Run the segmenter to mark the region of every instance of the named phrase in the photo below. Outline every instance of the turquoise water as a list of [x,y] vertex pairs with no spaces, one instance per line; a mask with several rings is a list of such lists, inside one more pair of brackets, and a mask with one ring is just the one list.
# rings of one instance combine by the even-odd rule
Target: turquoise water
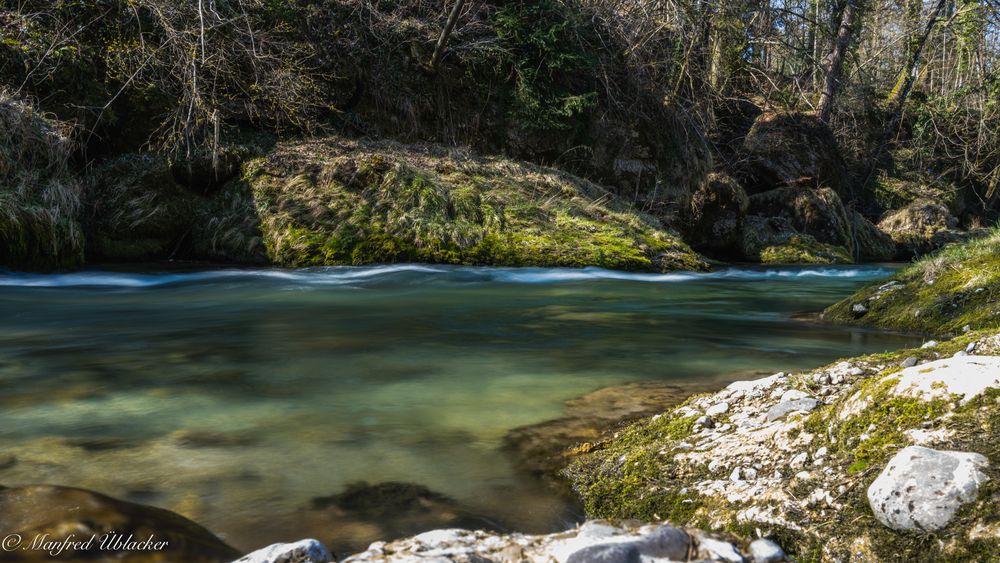
[[[891,271],[881,267],[734,269],[708,274],[643,275],[598,270],[502,269],[414,266],[300,270],[222,270],[154,273],[89,272],[63,275],[0,274],[0,484],[41,482],[84,487],[182,512],[244,549],[310,535],[358,546],[382,534],[377,516],[362,525],[343,515],[310,511],[310,499],[340,492],[351,482],[402,481],[426,486],[502,527],[548,531],[577,516],[566,501],[515,470],[500,444],[508,430],[560,416],[564,401],[601,387],[646,380],[701,383],[813,367],[840,357],[897,348],[915,341],[904,336],[822,325],[805,317]],[[393,530],[427,526],[423,520]]]

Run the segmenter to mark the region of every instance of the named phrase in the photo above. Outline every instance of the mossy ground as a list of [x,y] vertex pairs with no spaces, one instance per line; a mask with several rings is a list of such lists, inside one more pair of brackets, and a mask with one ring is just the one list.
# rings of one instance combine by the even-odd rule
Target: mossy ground
[[[949,356],[994,333],[985,331],[967,334],[932,348],[907,350],[852,359],[850,364],[866,366],[869,374],[861,377],[838,399],[797,422],[792,437],[804,432],[814,435],[809,448],[828,447],[828,466],[838,474],[831,482],[799,481],[787,473],[784,486],[793,498],[805,498],[820,486],[843,485],[842,489],[833,491],[840,508],[834,511],[818,505],[785,513],[794,525],[756,523],[739,518],[738,512],[751,506],[774,506],[772,500],[729,501],[720,497],[699,494],[699,483],[716,478],[704,466],[677,461],[675,455],[689,450],[696,438],[690,411],[677,410],[634,424],[577,456],[565,473],[584,502],[588,516],[625,519],[663,519],[675,524],[723,531],[746,537],[763,533],[779,540],[787,552],[799,561],[824,561],[848,558],[876,561],[995,561],[997,538],[986,533],[979,537],[969,536],[974,526],[1000,524],[1000,509],[995,500],[1000,487],[1000,446],[994,436],[1000,422],[1000,390],[992,390],[964,405],[945,399],[927,401],[890,394],[902,358],[932,359]],[[953,432],[946,449],[979,452],[990,459],[989,482],[976,501],[964,507],[949,526],[935,533],[897,533],[881,525],[870,510],[866,490],[890,457],[911,442],[904,431],[917,428],[932,430],[944,427]],[[790,385],[812,393],[818,385],[810,373],[791,377]],[[848,416],[840,416],[849,402],[858,397],[864,398],[866,407]],[[983,349],[976,353],[997,354],[997,349]],[[694,396],[684,405],[690,405],[702,396]]]
[[[916,262],[893,277],[894,284],[888,287],[885,282],[874,284],[827,309],[823,315],[830,320],[876,327],[932,334],[957,334],[966,329],[985,329],[1000,326],[1000,229],[994,228],[987,236],[969,242],[952,244],[936,254]],[[855,305],[862,305],[868,312],[855,312]]]
[[701,258],[654,219],[619,205],[612,195],[590,182],[550,169],[498,159],[476,158],[429,147],[412,147],[390,144],[363,144],[335,139],[281,145],[267,157],[249,163],[244,174],[256,203],[269,259],[280,266],[357,265],[375,263],[410,262],[479,265],[571,267],[592,266],[639,271],[700,270],[708,267]]

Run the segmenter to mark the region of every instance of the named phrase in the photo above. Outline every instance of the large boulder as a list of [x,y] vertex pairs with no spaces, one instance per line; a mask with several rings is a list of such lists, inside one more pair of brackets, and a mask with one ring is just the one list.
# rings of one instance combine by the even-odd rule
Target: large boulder
[[744,218],[741,231],[741,251],[745,259],[768,264],[843,264],[852,262],[851,253],[844,247],[820,242],[810,235],[801,233],[796,230],[789,219],[782,217],[765,217],[753,215]]
[[253,552],[232,563],[328,563],[333,560],[333,556],[322,543],[313,539],[306,539],[292,543],[284,543],[274,544]]
[[961,506],[976,499],[980,486],[989,478],[981,471],[988,466],[988,459],[981,454],[949,451],[939,451],[919,446],[909,446],[896,454],[868,489],[867,494],[870,505],[877,519],[884,525],[898,531],[912,531],[931,532],[946,526]]
[[749,193],[768,191],[777,187],[795,185],[830,186],[843,197],[851,193],[851,186],[844,161],[832,132],[827,125],[811,114],[775,112],[771,111],[759,116],[744,140],[743,151],[747,164],[745,185]]
[[796,231],[811,236],[821,243],[843,246],[850,249],[852,244],[850,219],[840,198],[832,188],[822,187],[813,189],[797,187],[784,187],[750,196],[749,214],[767,217],[777,217],[787,219]]
[[749,206],[749,200],[741,185],[732,177],[723,173],[711,173],[705,184],[692,197],[688,231],[689,240],[694,247],[707,252],[722,255],[729,255],[739,250],[741,223]]
[[958,221],[951,213],[946,206],[933,200],[919,199],[903,208],[887,214],[878,224],[879,229],[889,234],[897,246],[898,252],[903,257],[920,256],[934,251],[949,243],[965,240],[969,236],[958,229]]
[[[44,537],[51,542],[77,541],[86,543],[71,545],[60,556],[72,560],[110,560],[137,563],[168,561],[183,561],[191,563],[229,562],[239,556],[238,552],[204,528],[177,514],[166,510],[122,501],[83,489],[52,486],[27,486],[14,488],[0,488],[0,537],[19,542],[18,546],[30,546],[31,539]],[[4,561],[51,561],[47,550],[15,549],[6,551]],[[4,548],[11,548],[13,544],[5,543]]]

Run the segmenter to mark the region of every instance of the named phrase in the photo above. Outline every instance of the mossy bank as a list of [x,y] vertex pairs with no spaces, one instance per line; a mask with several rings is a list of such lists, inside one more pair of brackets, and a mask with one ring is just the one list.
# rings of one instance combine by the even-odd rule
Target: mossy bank
[[823,315],[829,320],[875,327],[931,334],[956,334],[970,330],[1000,327],[1000,229],[995,228],[983,237],[971,241],[951,244],[938,253],[918,261],[898,273],[890,280],[872,285],[828,308]]
[[181,168],[161,158],[142,156],[120,158],[99,168],[89,184],[88,249],[92,255],[111,260],[190,258],[297,267],[407,262],[479,265],[575,267],[592,266],[639,271],[704,270],[708,264],[656,219],[629,209],[603,188],[568,173],[500,158],[485,158],[436,146],[362,142],[333,137],[317,140],[282,143],[249,160],[229,179],[194,186]]

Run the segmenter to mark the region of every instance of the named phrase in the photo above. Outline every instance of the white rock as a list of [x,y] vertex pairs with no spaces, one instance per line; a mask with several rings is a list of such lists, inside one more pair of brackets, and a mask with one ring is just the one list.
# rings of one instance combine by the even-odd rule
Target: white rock
[[823,446],[825,447],[820,447],[813,455],[814,459],[820,459],[825,457],[829,451],[827,447]]
[[781,547],[772,541],[765,539],[757,539],[750,543],[749,549],[750,561],[753,563],[778,563],[786,560],[786,556]]
[[940,360],[907,368],[895,375],[899,380],[893,391],[895,395],[914,397],[935,398],[946,398],[953,394],[963,395],[960,403],[964,404],[991,387],[1000,387],[1000,357],[990,356],[966,356]]
[[808,456],[807,452],[801,452],[790,460],[789,465],[793,468],[800,468],[804,466],[808,460]]
[[870,505],[877,519],[886,526],[898,531],[907,530],[933,531],[946,526],[961,505],[974,500],[981,484],[989,479],[981,470],[988,466],[988,460],[981,454],[949,451],[939,451],[919,446],[909,446],[896,454],[868,489],[867,494]]
[[900,367],[907,368],[915,366],[918,362],[917,358],[913,357],[907,357],[900,363]]
[[705,412],[707,416],[712,417],[723,415],[729,411],[730,407],[729,402],[720,402],[708,408]]
[[795,389],[791,389],[784,392],[781,396],[780,401],[785,402],[789,401],[793,401],[801,399],[808,397],[808,394],[800,390]]
[[858,367],[853,367],[848,371],[848,375],[853,376],[859,376],[864,374],[864,370]]
[[923,349],[930,348],[938,345],[939,344],[936,340],[931,340],[926,342],[920,347]]
[[698,548],[697,557],[713,561],[719,561],[731,563],[743,563],[744,559],[742,555],[732,544],[704,536],[705,535],[696,535]]
[[234,563],[327,563],[332,561],[332,556],[323,544],[313,539],[306,539],[292,543],[282,543],[274,544],[251,553],[235,561]]

